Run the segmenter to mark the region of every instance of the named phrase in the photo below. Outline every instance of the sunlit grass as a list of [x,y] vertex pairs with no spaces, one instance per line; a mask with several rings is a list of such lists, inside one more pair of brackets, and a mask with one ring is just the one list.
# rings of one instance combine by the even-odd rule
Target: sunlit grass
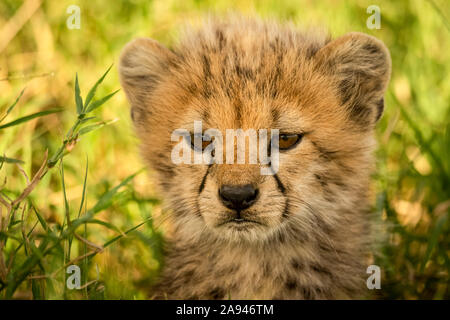
[[[150,36],[169,46],[176,41],[180,26],[187,21],[196,22],[209,13],[224,14],[231,10],[246,14],[292,21],[300,27],[313,25],[327,28],[334,37],[350,31],[360,31],[379,37],[390,48],[393,64],[392,80],[387,93],[385,113],[377,128],[377,172],[373,175],[374,211],[383,219],[387,240],[375,261],[383,271],[381,298],[449,298],[449,281],[450,135],[450,15],[450,2],[442,0],[376,1],[381,10],[381,30],[368,30],[366,9],[373,1],[318,1],[296,0],[231,1],[171,0],[137,1],[45,1],[23,25],[0,55],[0,194],[14,200],[28,185],[24,172],[31,179],[42,165],[48,149],[52,167],[23,202],[26,214],[21,218],[23,207],[17,208],[17,224],[13,234],[1,235],[3,240],[9,237],[2,253],[6,263],[23,239],[30,239],[16,253],[11,271],[18,272],[27,259],[45,242],[46,226],[57,234],[69,228],[68,219],[81,219],[121,183],[145,166],[139,156],[124,93],[118,92],[102,106],[80,119],[87,98],[82,93],[83,103],[74,98],[76,89],[85,94],[112,63],[113,67],[96,90],[95,97],[104,97],[119,88],[116,65],[121,48],[134,37]],[[72,234],[62,239],[60,252],[37,259],[25,278],[14,291],[14,298],[117,298],[142,299],[148,297],[148,288],[158,271],[161,261],[161,234],[155,231],[150,217],[161,210],[147,173],[141,173],[125,184],[94,218],[108,224],[81,225],[77,232],[84,239],[103,246],[116,237],[121,236],[101,252],[76,262],[82,268],[83,284],[90,284],[81,290],[67,290],[64,285],[65,273],[60,271],[52,278],[46,278],[70,261],[95,249]],[[4,26],[27,1],[4,0],[0,4],[0,38]],[[81,30],[69,30],[66,26],[66,7],[75,3],[81,7]],[[92,116],[97,118],[81,124],[87,129],[81,135],[78,126],[70,132],[76,123]],[[1,284],[0,298],[8,297],[6,286]],[[125,236],[122,234],[143,222],[147,222]],[[6,208],[0,205],[4,220]],[[64,189],[62,182],[62,167],[64,171]]]

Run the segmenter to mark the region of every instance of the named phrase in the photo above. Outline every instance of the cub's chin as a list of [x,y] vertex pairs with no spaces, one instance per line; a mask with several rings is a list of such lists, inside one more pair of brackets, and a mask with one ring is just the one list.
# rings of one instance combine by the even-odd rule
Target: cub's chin
[[273,234],[277,227],[270,226],[263,222],[253,218],[231,218],[224,221],[221,220],[212,225],[207,226],[219,239],[234,242],[258,242],[266,240]]

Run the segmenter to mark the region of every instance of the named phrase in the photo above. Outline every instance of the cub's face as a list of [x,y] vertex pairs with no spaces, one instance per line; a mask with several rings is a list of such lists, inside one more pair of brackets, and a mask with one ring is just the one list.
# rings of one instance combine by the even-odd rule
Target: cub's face
[[[121,81],[132,107],[131,112],[138,135],[142,142],[142,153],[157,174],[163,197],[167,200],[178,233],[184,237],[197,238],[203,235],[234,241],[256,241],[286,232],[307,234],[317,228],[328,229],[343,217],[336,213],[357,206],[366,196],[373,144],[372,131],[383,110],[383,94],[390,75],[390,60],[388,52],[381,42],[364,34],[352,33],[331,42],[324,37],[299,34],[284,28],[253,23],[239,26],[213,25],[189,36],[172,51],[149,39],[138,39],[127,45],[121,57],[120,69]],[[256,149],[251,149],[252,139],[243,137],[244,144],[226,134],[229,129],[256,133]],[[211,154],[215,160],[209,163],[197,160],[213,146],[217,146]],[[269,163],[261,163],[258,151],[268,148]],[[258,134],[261,130],[280,135],[266,141]],[[217,135],[209,141],[201,141],[201,137],[211,136],[211,131]],[[176,130],[183,132],[181,136],[173,135]],[[256,155],[257,161],[250,161],[251,155]],[[238,162],[239,152],[244,159]],[[195,136],[201,142],[194,144]],[[248,32],[241,34],[244,26]],[[277,145],[279,151],[270,148]],[[222,136],[221,145],[217,134]]]

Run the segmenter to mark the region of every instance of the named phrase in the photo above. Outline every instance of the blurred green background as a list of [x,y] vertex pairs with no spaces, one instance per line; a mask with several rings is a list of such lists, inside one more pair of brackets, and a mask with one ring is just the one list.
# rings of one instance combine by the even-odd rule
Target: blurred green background
[[[115,64],[97,91],[99,97],[120,88],[116,67],[119,54],[124,45],[133,38],[142,36],[151,37],[169,46],[177,39],[180,25],[186,22],[198,23],[208,13],[221,15],[231,11],[284,21],[293,21],[299,28],[311,26],[325,27],[335,37],[351,31],[365,32],[383,40],[390,50],[393,62],[392,78],[386,97],[385,113],[377,128],[377,171],[373,177],[374,211],[384,221],[378,236],[383,241],[373,262],[382,268],[381,290],[375,292],[380,299],[449,299],[449,272],[450,140],[450,2],[445,0],[377,1],[313,1],[301,0],[231,1],[175,0],[131,1],[77,1],[1,0],[0,5],[0,115],[4,114],[25,87],[24,95],[2,124],[37,111],[60,108],[65,111],[0,130],[0,155],[22,160],[21,169],[31,177],[43,162],[46,148],[52,156],[61,144],[65,134],[77,119],[74,97],[75,76],[77,72],[83,97],[110,65]],[[119,190],[105,208],[95,218],[111,224],[107,226],[92,223],[80,228],[80,233],[91,242],[103,244],[120,235],[124,236],[97,254],[76,262],[82,267],[82,290],[66,290],[64,270],[58,271],[65,263],[89,251],[87,243],[75,239],[62,241],[62,251],[49,251],[43,256],[22,244],[25,233],[32,249],[42,243],[45,227],[37,222],[37,215],[26,211],[22,219],[2,234],[5,245],[2,253],[12,277],[19,274],[31,255],[37,261],[14,292],[13,298],[72,299],[145,299],[149,296],[148,288],[158,273],[161,263],[161,232],[149,218],[161,214],[158,195],[154,193],[151,172],[143,172]],[[65,188],[70,215],[76,217],[82,198],[87,158],[89,163],[86,187],[86,207],[91,208],[110,189],[145,166],[139,155],[124,93],[121,91],[93,113],[99,120],[115,122],[82,136],[64,159]],[[28,208],[35,207],[51,229],[60,230],[65,220],[65,204],[59,164],[42,179],[28,198]],[[23,190],[27,183],[18,165],[4,162],[0,172],[0,194],[11,199]],[[65,11],[73,3],[81,8],[81,29],[68,30],[66,23],[69,14]],[[370,15],[365,11],[373,3],[381,8],[381,29],[367,29],[366,22]],[[0,287],[0,298],[6,298],[7,280]],[[128,234],[122,233],[144,221],[143,225]]]

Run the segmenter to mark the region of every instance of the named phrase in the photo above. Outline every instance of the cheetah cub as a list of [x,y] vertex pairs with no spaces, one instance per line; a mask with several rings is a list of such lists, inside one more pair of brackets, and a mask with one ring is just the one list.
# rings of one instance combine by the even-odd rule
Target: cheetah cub
[[[188,28],[178,43],[169,49],[151,39],[139,38],[126,45],[121,56],[119,68],[121,83],[131,105],[131,116],[141,144],[142,155],[154,171],[167,207],[170,231],[167,236],[164,265],[159,281],[152,290],[153,298],[162,299],[333,299],[364,298],[368,291],[366,285],[368,260],[371,242],[371,225],[369,195],[369,177],[373,168],[374,128],[384,109],[383,96],[390,77],[391,63],[389,52],[383,43],[371,36],[360,33],[349,33],[334,40],[324,33],[313,30],[299,31],[292,26],[241,18],[228,18],[224,20],[209,19],[201,28]],[[250,137],[244,136],[244,161],[229,162],[228,155],[231,146],[231,160],[237,157],[237,136],[228,137],[225,132],[230,129],[278,132],[277,141],[269,140],[277,146],[278,166],[271,174],[261,174],[261,168],[271,166],[270,162],[250,163]],[[202,133],[213,128],[225,137],[222,150],[213,148],[214,158],[227,160],[197,163],[173,161],[173,149],[180,144],[186,142],[189,161],[218,139],[205,139]],[[194,124],[201,122],[200,150],[194,146]],[[190,134],[173,140],[173,132],[181,128]]]

